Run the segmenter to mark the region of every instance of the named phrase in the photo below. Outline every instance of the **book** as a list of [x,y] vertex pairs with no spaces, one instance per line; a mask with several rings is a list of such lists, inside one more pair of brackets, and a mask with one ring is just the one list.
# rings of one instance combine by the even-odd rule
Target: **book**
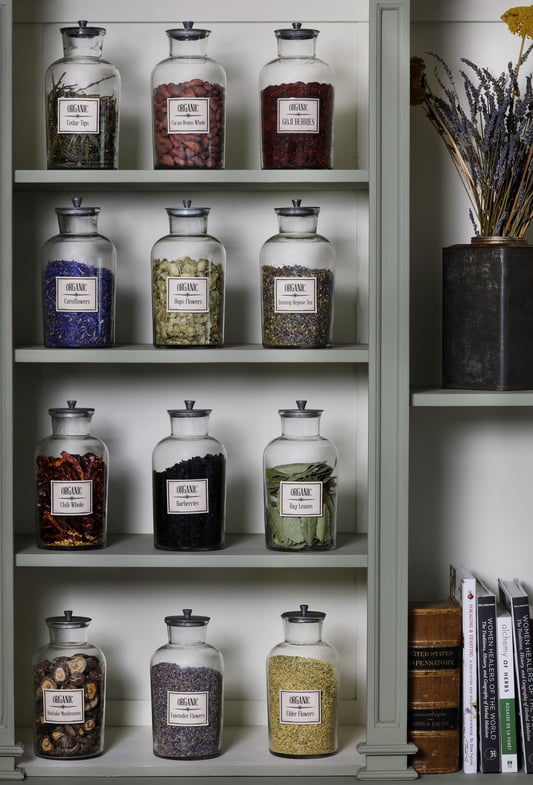
[[518,772],[518,745],[516,719],[516,711],[513,644],[512,623],[510,613],[499,601],[497,607],[497,665],[500,735],[501,773]]
[[418,747],[417,753],[409,758],[409,762],[418,773],[439,773],[456,772],[460,767],[461,703],[461,663],[462,655],[461,608],[454,598],[436,602],[410,602],[409,607],[408,630],[408,739]]
[[456,566],[452,564],[450,568],[450,595],[456,598],[462,609],[462,712],[462,765],[464,773],[477,773],[478,764],[477,701],[477,642],[476,619],[476,577],[462,566]]
[[510,613],[512,622],[514,653],[514,663],[518,704],[518,713],[520,734],[522,767],[525,773],[533,773],[533,646],[531,636],[531,624],[529,602],[529,596],[517,578],[510,580],[498,580],[500,600]]
[[479,577],[476,582],[476,606],[478,677],[478,702],[479,768],[482,773],[497,773],[501,771],[500,729],[498,691],[496,639],[497,623],[497,601],[496,594],[490,590]]

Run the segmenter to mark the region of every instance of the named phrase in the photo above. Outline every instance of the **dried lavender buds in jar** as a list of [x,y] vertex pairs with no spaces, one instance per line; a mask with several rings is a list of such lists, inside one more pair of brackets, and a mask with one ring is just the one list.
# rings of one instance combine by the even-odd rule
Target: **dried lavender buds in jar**
[[154,740],[154,753],[160,757],[182,759],[199,759],[217,756],[221,752],[222,693],[222,674],[217,670],[206,667],[182,667],[172,662],[159,662],[151,667],[152,717]]

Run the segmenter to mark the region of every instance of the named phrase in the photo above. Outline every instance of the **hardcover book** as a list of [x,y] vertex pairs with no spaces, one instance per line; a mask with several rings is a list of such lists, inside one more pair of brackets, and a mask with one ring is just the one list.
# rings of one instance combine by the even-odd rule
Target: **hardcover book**
[[509,611],[498,601],[497,608],[497,667],[500,726],[501,767],[502,773],[518,771],[518,746],[516,713],[512,620]]
[[477,731],[478,713],[477,666],[476,594],[476,577],[462,566],[450,565],[450,594],[460,603],[462,610],[462,643],[463,647],[462,684],[462,765],[464,773],[476,773],[478,766],[478,735]]
[[461,725],[460,721],[461,667],[462,650],[461,641],[461,608],[453,597],[446,600],[435,602],[418,602],[409,604],[408,644],[408,728],[409,740],[417,746],[418,752],[408,759],[418,773],[437,773],[456,772],[460,767],[460,745]]
[[477,651],[478,655],[478,718],[479,740],[479,767],[482,773],[498,773],[501,769],[499,709],[498,698],[497,661],[496,642],[497,624],[496,595],[481,580],[477,579],[476,590]]
[[517,578],[510,580],[498,580],[500,599],[511,615],[513,634],[515,675],[518,698],[518,710],[523,770],[527,773],[533,773],[533,649],[531,624],[529,604],[529,596]]

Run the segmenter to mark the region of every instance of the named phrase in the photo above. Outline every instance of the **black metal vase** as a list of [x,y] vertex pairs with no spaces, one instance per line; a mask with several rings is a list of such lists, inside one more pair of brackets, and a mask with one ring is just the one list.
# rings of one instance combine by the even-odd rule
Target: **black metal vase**
[[533,248],[524,241],[504,238],[474,238],[471,244],[449,246],[443,249],[443,343],[442,384],[444,388],[490,390],[495,391],[533,389]]

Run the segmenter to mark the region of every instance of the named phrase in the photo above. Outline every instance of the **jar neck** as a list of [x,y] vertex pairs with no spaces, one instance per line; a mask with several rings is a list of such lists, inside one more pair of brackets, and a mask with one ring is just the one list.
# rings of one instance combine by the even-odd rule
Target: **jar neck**
[[77,645],[82,646],[87,644],[87,628],[75,628],[49,628],[50,642],[54,644],[65,645]]
[[75,436],[79,437],[88,436],[90,432],[91,417],[52,417],[52,434],[57,437],[66,436],[70,437]]
[[175,235],[192,236],[206,234],[207,230],[207,216],[181,216],[169,215],[170,234]]
[[320,417],[285,417],[281,416],[281,426],[282,436],[288,438],[310,438],[319,436],[320,421]]
[[170,56],[174,58],[206,60],[207,55],[208,41],[207,37],[196,39],[189,39],[181,40],[169,36],[169,46]]
[[291,216],[278,214],[278,219],[279,231],[284,234],[305,235],[311,235],[316,233],[318,220],[318,215],[314,214],[306,216]]
[[64,56],[67,57],[91,58],[96,60],[100,60],[102,56],[104,34],[96,35],[88,37],[78,36],[73,36],[63,32],[62,36]]
[[97,234],[97,226],[98,216],[96,215],[81,216],[71,215],[64,215],[58,214],[58,223],[61,234],[82,235],[86,235]]
[[291,622],[284,620],[284,629],[285,639],[287,643],[304,645],[307,644],[315,644],[321,642],[322,625],[322,621],[310,622]]
[[316,43],[316,37],[305,39],[290,39],[279,37],[277,45],[278,56],[281,58],[292,59],[298,59],[300,58],[307,59],[315,57]]
[[199,438],[208,436],[208,425],[209,417],[183,417],[170,415],[171,425],[171,432],[172,436],[180,438]]
[[168,633],[168,640],[170,644],[186,646],[199,645],[205,644],[207,627],[206,625],[200,626],[179,626],[167,625]]

